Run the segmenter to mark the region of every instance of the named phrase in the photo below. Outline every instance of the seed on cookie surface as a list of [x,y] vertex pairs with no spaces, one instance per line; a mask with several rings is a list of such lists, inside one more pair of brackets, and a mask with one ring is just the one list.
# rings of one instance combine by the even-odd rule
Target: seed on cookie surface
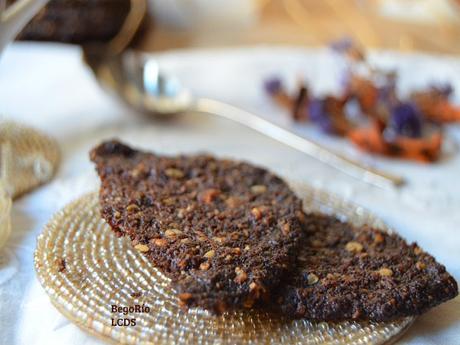
[[180,179],[180,178],[184,177],[184,172],[178,169],[174,168],[169,168],[165,170],[165,173],[168,177]]
[[204,257],[209,259],[214,257],[215,256],[215,252],[214,250],[210,250],[204,254]]
[[374,244],[378,244],[383,242],[384,240],[384,238],[382,234],[378,233],[376,233],[374,237]]
[[312,273],[309,273],[307,276],[307,283],[308,285],[312,285],[316,284],[319,280],[319,278],[316,274]]
[[215,199],[216,201],[217,196],[221,193],[220,190],[214,188],[210,188],[200,192],[198,196],[199,200],[207,204],[212,203]]
[[267,187],[264,185],[252,185],[250,189],[252,193],[257,194],[261,194],[266,192],[267,191]]
[[254,217],[256,220],[260,220],[262,217],[262,210],[259,208],[257,207],[255,207],[251,209],[251,213]]
[[141,252],[145,252],[149,251],[149,247],[147,245],[143,244],[137,244],[135,247],[135,249]]
[[426,264],[420,261],[419,260],[416,264],[416,268],[419,270],[422,270],[426,268]]
[[236,267],[235,270],[236,276],[234,280],[235,282],[240,284],[246,281],[248,277],[246,272],[241,269],[240,267]]
[[187,244],[191,243],[191,240],[188,238],[184,238],[180,240],[180,243],[183,244]]
[[217,236],[212,238],[213,241],[218,243],[221,244],[224,242],[224,238],[223,237],[219,237]]
[[230,197],[226,199],[225,204],[230,208],[235,208],[243,204],[244,202],[245,201],[237,197]]
[[165,232],[165,236],[170,239],[173,239],[181,235],[182,235],[182,231],[181,231],[177,229],[171,228],[172,229],[167,229]]
[[164,247],[167,246],[168,243],[167,240],[163,239],[153,239],[152,243],[156,246],[160,247]]
[[350,241],[345,245],[345,249],[350,252],[357,253],[361,252],[363,249],[363,247],[361,243],[354,241]]
[[287,236],[289,234],[290,230],[290,224],[288,223],[286,223],[282,225],[281,228],[283,235]]
[[384,267],[380,269],[377,272],[382,276],[389,277],[393,275],[393,271],[391,269]]
[[241,253],[241,249],[238,247],[234,247],[236,248],[232,248],[231,252],[236,255],[240,255]]
[[131,204],[127,206],[126,209],[128,212],[132,212],[137,211],[139,210],[139,206],[135,204]]
[[202,263],[201,263],[199,267],[201,271],[202,270],[208,270],[210,267],[210,263],[208,262],[204,262]]

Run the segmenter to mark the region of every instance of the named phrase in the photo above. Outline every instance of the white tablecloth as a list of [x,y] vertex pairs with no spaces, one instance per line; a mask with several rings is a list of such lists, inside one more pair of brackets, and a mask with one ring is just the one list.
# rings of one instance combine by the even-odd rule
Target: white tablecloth
[[[97,187],[97,179],[88,158],[88,150],[103,139],[118,137],[135,145],[164,153],[207,151],[218,155],[245,159],[268,167],[288,179],[307,182],[345,197],[374,211],[410,241],[415,241],[438,258],[456,278],[460,280],[460,154],[456,153],[460,135],[460,128],[453,126],[447,131],[446,156],[436,165],[429,166],[366,157],[341,140],[326,138],[309,128],[296,127],[292,129],[347,154],[408,178],[409,185],[398,191],[385,191],[355,180],[306,156],[234,123],[204,115],[187,114],[172,121],[152,121],[138,116],[109,96],[98,87],[89,71],[82,63],[78,49],[59,45],[22,43],[11,46],[0,59],[0,114],[39,128],[56,137],[61,145],[63,160],[58,174],[52,182],[15,202],[13,208],[13,231],[0,265],[0,344],[96,344],[100,343],[70,323],[55,310],[37,281],[33,267],[33,253],[37,236],[50,216],[71,200]],[[333,57],[323,50],[315,51],[299,48],[254,47],[229,50],[169,53],[159,57],[163,68],[179,76],[195,94],[223,100],[253,111],[290,127],[285,114],[268,100],[261,89],[262,78],[274,73],[284,75],[293,86],[297,76],[302,75],[315,84],[315,93],[334,89],[337,70]],[[460,61],[452,58],[382,53],[373,55],[373,59],[380,64],[397,67],[401,74],[401,91],[436,80],[450,80],[460,91]],[[460,302],[458,298],[421,316],[400,342],[404,344],[460,344]]]

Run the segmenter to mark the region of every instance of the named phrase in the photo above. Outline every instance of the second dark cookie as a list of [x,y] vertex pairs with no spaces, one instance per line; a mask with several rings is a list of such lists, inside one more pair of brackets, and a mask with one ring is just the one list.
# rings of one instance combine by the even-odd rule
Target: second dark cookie
[[291,317],[324,321],[359,320],[388,321],[401,317],[418,315],[439,304],[455,297],[458,293],[457,283],[441,264],[415,244],[409,244],[396,234],[391,234],[366,226],[356,227],[330,216],[318,214],[307,216],[305,227],[306,236],[305,243],[300,250],[297,265],[297,273],[292,275],[291,279],[284,284],[277,299],[282,313]]

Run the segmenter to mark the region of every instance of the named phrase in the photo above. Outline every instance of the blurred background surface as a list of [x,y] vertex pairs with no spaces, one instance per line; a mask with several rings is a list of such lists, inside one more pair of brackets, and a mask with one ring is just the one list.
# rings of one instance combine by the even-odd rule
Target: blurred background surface
[[321,46],[345,35],[351,37],[366,47],[407,51],[421,51],[454,54],[460,54],[460,1],[453,0],[268,0],[150,0],[150,10],[155,19],[155,30],[150,30],[141,45],[148,50],[165,50],[177,48],[243,45],[266,43],[272,44]]

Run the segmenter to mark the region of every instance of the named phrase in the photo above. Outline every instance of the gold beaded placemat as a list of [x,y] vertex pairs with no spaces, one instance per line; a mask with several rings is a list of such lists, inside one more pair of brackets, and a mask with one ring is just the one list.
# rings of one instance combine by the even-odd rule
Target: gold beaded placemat
[[34,129],[11,121],[0,121],[0,178],[4,181],[5,187],[13,199],[50,180],[53,176],[57,168],[60,156],[58,146],[56,141]]
[[10,234],[11,230],[10,209],[11,211],[11,200],[9,196],[4,188],[3,181],[0,180],[0,253],[2,248],[6,242]]
[[[193,309],[186,312],[180,308],[168,279],[156,269],[124,239],[116,237],[99,215],[97,194],[93,193],[82,197],[67,206],[55,215],[38,238],[35,256],[35,266],[39,280],[57,309],[66,317],[88,333],[112,343],[135,344],[346,344],[386,344],[393,341],[413,323],[413,316],[396,321],[383,323],[350,321],[337,323],[313,322],[306,320],[287,320],[262,312],[240,311],[214,316],[203,310]],[[294,188],[303,196],[305,209],[335,214],[357,224],[367,223],[390,231],[382,222],[362,208],[323,192],[305,187]]]

